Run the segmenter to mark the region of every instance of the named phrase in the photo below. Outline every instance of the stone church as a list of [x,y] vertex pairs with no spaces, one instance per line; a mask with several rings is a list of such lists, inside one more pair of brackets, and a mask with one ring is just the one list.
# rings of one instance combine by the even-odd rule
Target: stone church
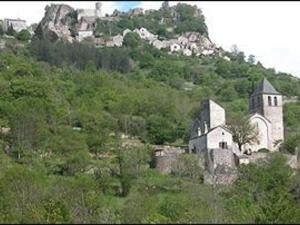
[[[257,128],[259,132],[259,143],[245,146],[245,149],[251,149],[252,152],[255,152],[262,148],[266,148],[272,151],[278,150],[274,144],[279,140],[284,140],[284,134],[282,102],[282,96],[270,83],[267,79],[263,79],[254,92],[250,97],[249,102],[250,123],[254,124]],[[239,154],[237,144],[233,142],[231,131],[226,128],[226,121],[225,110],[218,104],[211,100],[207,100],[202,103],[202,109],[198,117],[194,122],[189,143],[189,152],[205,155],[208,151],[220,149],[227,150],[237,154]]]

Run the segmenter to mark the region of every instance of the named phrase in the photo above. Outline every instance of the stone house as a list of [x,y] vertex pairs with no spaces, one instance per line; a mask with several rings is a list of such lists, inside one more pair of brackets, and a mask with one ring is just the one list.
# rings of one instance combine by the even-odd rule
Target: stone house
[[3,30],[6,32],[11,25],[13,29],[17,32],[19,32],[24,29],[27,29],[27,25],[25,20],[19,19],[11,19],[5,18],[3,21]]
[[93,31],[91,30],[79,30],[78,33],[77,40],[80,42],[86,38],[89,37],[93,37]]
[[177,52],[181,50],[181,48],[179,44],[175,43],[174,43],[170,45],[170,52]]

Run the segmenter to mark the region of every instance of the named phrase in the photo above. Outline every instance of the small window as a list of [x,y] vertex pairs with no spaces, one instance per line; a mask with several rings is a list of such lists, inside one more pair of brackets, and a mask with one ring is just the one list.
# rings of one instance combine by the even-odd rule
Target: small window
[[260,96],[258,96],[257,99],[257,105],[259,108],[260,104]]
[[268,96],[268,105],[271,106],[272,105],[271,96]]
[[277,106],[278,104],[277,97],[274,97],[274,105]]
[[227,142],[219,142],[219,148],[224,149],[228,149]]

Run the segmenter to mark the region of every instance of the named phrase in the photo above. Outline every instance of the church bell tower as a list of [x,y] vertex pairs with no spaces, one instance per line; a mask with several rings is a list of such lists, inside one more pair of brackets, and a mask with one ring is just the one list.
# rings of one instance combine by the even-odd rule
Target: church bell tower
[[277,91],[275,89],[265,77],[251,96],[249,103],[249,109],[252,114],[256,113],[260,114],[270,121],[271,125],[272,144],[278,140],[284,140],[284,135],[283,114],[283,110],[282,95]]

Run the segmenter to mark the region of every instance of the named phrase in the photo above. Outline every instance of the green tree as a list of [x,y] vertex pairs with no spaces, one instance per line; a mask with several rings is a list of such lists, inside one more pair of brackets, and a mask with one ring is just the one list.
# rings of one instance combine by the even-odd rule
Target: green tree
[[259,141],[258,137],[259,133],[259,132],[256,127],[252,124],[250,122],[249,117],[239,116],[231,120],[230,125],[228,125],[228,127],[232,133],[233,141],[237,143],[239,149],[240,151],[244,150],[242,148],[245,144],[249,144],[258,143]]
[[3,26],[0,24],[0,36],[3,36],[4,34]]
[[11,25],[9,26],[8,27],[6,33],[7,35],[14,36],[16,35],[16,31],[14,30],[12,25]]
[[203,180],[203,170],[199,165],[199,161],[198,157],[192,154],[183,154],[182,156],[181,154],[177,162],[173,165],[172,170],[172,174],[180,178],[184,177],[188,177],[189,178],[194,182],[202,182]]
[[139,34],[138,34],[134,32],[130,32],[126,34],[124,38],[123,44],[128,47],[135,48],[139,46],[142,42],[141,38],[140,38]]
[[147,129],[148,135],[147,135],[151,143],[158,144],[163,144],[166,142],[170,142],[174,141],[174,130],[172,123],[167,119],[159,115],[151,115],[147,120]]
[[150,160],[150,154],[149,149],[145,148],[138,148],[122,147],[118,147],[117,152],[117,162],[119,169],[119,177],[121,185],[122,191],[121,195],[126,196],[129,192],[132,182],[132,180],[137,178],[137,177],[141,175],[148,169]]
[[299,222],[299,209],[290,190],[292,182],[292,170],[286,163],[285,157],[280,154],[276,154],[272,153],[266,161],[259,164],[250,164],[241,168],[239,179],[232,187],[227,190],[223,196],[225,200],[227,212],[231,222],[229,223],[261,223],[265,224],[282,223],[295,223]]
[[66,223],[70,223],[70,215],[68,210],[62,201],[55,201],[51,199],[45,203],[44,206],[45,209],[44,220],[47,223],[55,224]]
[[26,41],[30,40],[31,36],[30,32],[26,29],[24,29],[22,30],[16,34],[16,38],[21,41]]

